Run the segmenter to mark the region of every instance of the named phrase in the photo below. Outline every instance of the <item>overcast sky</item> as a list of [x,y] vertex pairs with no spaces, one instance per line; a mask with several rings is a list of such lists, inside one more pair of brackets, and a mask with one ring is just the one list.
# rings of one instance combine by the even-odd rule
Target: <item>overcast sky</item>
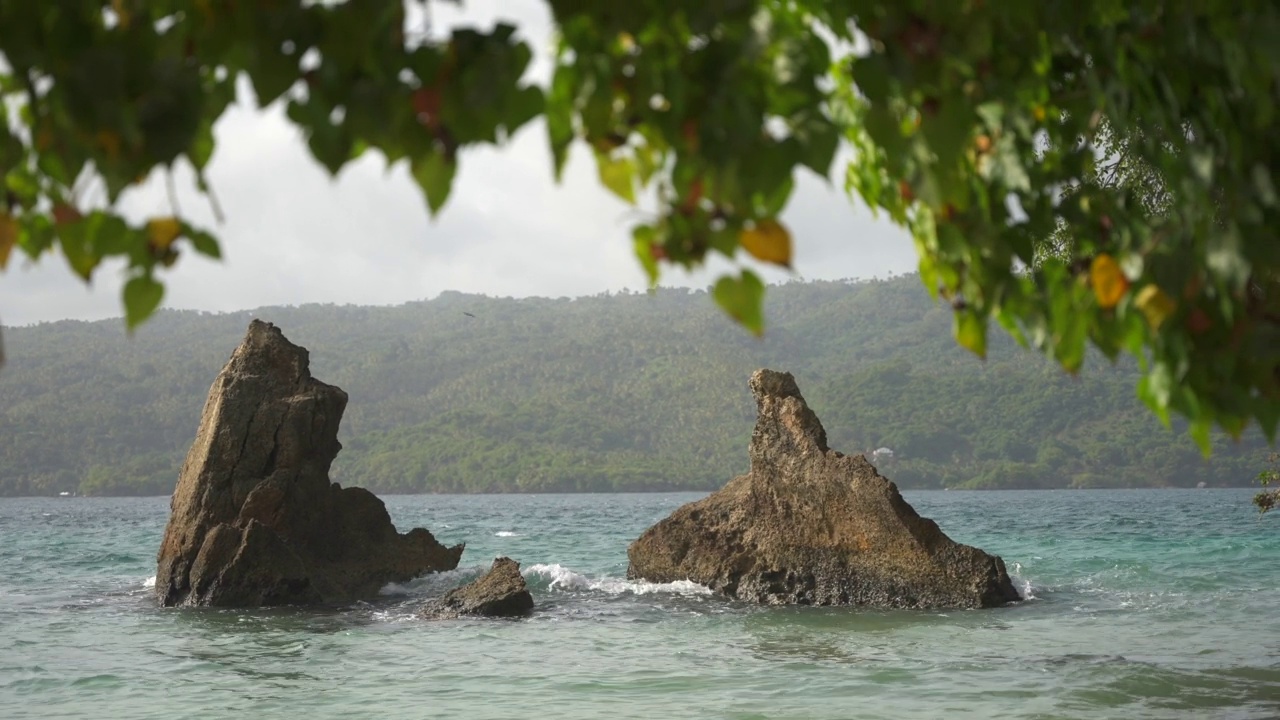
[[[222,242],[224,259],[216,263],[187,253],[165,276],[165,307],[226,311],[270,305],[313,303],[394,304],[430,298],[447,289],[501,296],[578,296],[645,286],[645,277],[634,258],[629,233],[639,213],[600,188],[589,150],[575,147],[561,184],[554,183],[544,125],[532,122],[503,148],[484,147],[463,152],[450,201],[434,221],[429,219],[423,197],[403,166],[387,170],[381,157],[367,155],[333,179],[310,158],[300,132],[287,123],[280,106],[261,111],[236,106],[217,125],[218,148],[208,171],[227,220],[217,227],[207,203],[189,192],[190,177],[178,174],[182,215],[215,230]],[[916,257],[905,232],[853,205],[843,191],[841,177],[830,184],[803,170],[784,218],[796,239],[796,274],[809,279],[882,276],[914,270]],[[0,281],[0,323],[13,326],[66,318],[97,319],[120,315],[121,265],[104,264],[87,287],[69,271],[61,255],[48,255],[34,266],[15,254]],[[505,0],[469,1],[462,16],[439,14],[431,26],[438,32],[458,23],[488,27],[499,17],[516,22],[539,56],[529,74],[536,82],[548,77],[549,18],[542,0]],[[126,197],[123,208],[135,218],[170,214],[162,184],[154,182]],[[666,270],[661,284],[704,287],[729,265],[715,264],[695,275]],[[780,270],[763,273],[770,282],[791,277]]]

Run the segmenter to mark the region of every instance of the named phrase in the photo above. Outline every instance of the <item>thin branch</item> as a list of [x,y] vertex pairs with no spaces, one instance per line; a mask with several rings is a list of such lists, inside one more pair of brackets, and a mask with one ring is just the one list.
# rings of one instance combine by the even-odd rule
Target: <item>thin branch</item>
[[209,201],[212,212],[218,225],[223,225],[226,221],[222,206],[212,185],[206,182],[205,185],[205,193]]
[[197,170],[197,186],[205,195],[208,200],[216,222],[220,225],[225,224],[225,216],[213,186],[201,170]]
[[175,217],[182,217],[178,199],[172,168],[167,168],[165,172],[166,182],[166,186],[171,214]]

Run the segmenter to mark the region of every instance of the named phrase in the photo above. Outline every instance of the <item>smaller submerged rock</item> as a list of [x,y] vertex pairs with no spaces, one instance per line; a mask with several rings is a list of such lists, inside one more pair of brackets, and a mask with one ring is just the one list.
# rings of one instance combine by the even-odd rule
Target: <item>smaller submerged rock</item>
[[473,582],[450,591],[444,597],[425,606],[419,615],[432,619],[449,619],[467,616],[494,617],[524,617],[532,611],[534,603],[519,569],[519,563],[507,557],[498,557],[494,562],[490,570]]

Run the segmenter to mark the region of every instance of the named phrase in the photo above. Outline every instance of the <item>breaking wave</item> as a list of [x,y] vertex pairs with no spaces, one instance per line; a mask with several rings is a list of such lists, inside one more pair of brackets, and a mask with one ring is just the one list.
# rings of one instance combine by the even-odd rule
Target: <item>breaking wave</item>
[[474,580],[488,569],[488,564],[461,567],[451,570],[429,573],[404,583],[388,583],[378,592],[382,596],[427,596],[439,594]]
[[607,577],[596,579],[557,564],[536,564],[529,567],[523,573],[527,580],[551,591],[594,591],[617,595],[629,593],[639,595],[662,593],[684,595],[712,595],[711,589],[688,580],[663,583]]
[[1023,567],[1021,563],[1015,562],[1009,572],[1009,576],[1011,581],[1022,597],[1024,601],[1035,600],[1039,598],[1035,595],[1033,586],[1029,578],[1023,575]]

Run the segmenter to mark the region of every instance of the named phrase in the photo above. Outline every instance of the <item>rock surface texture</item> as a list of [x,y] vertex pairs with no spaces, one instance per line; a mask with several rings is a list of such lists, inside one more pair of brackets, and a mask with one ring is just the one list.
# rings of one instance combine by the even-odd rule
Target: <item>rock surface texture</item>
[[685,504],[630,545],[628,577],[658,582],[689,579],[735,598],[765,604],[854,605],[907,608],[974,608],[995,606],[1020,599],[1000,558],[950,540],[933,521],[919,516],[900,494],[863,456],[847,456],[828,448],[823,426],[805,402],[791,374],[758,369],[748,383],[758,406],[758,418],[750,445],[750,471],[701,501]]
[[244,339],[212,385],[194,443],[187,454],[171,503],[171,513],[157,560],[156,594],[163,605],[248,607],[268,605],[338,603],[375,595],[387,582],[403,582],[423,573],[456,568],[464,546],[444,547],[424,528],[398,534],[381,500],[363,488],[342,488],[328,479],[329,467],[341,447],[336,435],[347,400],[346,392],[310,377],[308,350],[290,343],[275,326],[254,319]]
[[428,618],[445,619],[469,616],[502,617],[521,617],[529,614],[535,605],[519,569],[519,563],[507,557],[499,557],[494,562],[490,570],[473,582],[450,591],[441,599],[430,603],[422,610],[421,615]]

